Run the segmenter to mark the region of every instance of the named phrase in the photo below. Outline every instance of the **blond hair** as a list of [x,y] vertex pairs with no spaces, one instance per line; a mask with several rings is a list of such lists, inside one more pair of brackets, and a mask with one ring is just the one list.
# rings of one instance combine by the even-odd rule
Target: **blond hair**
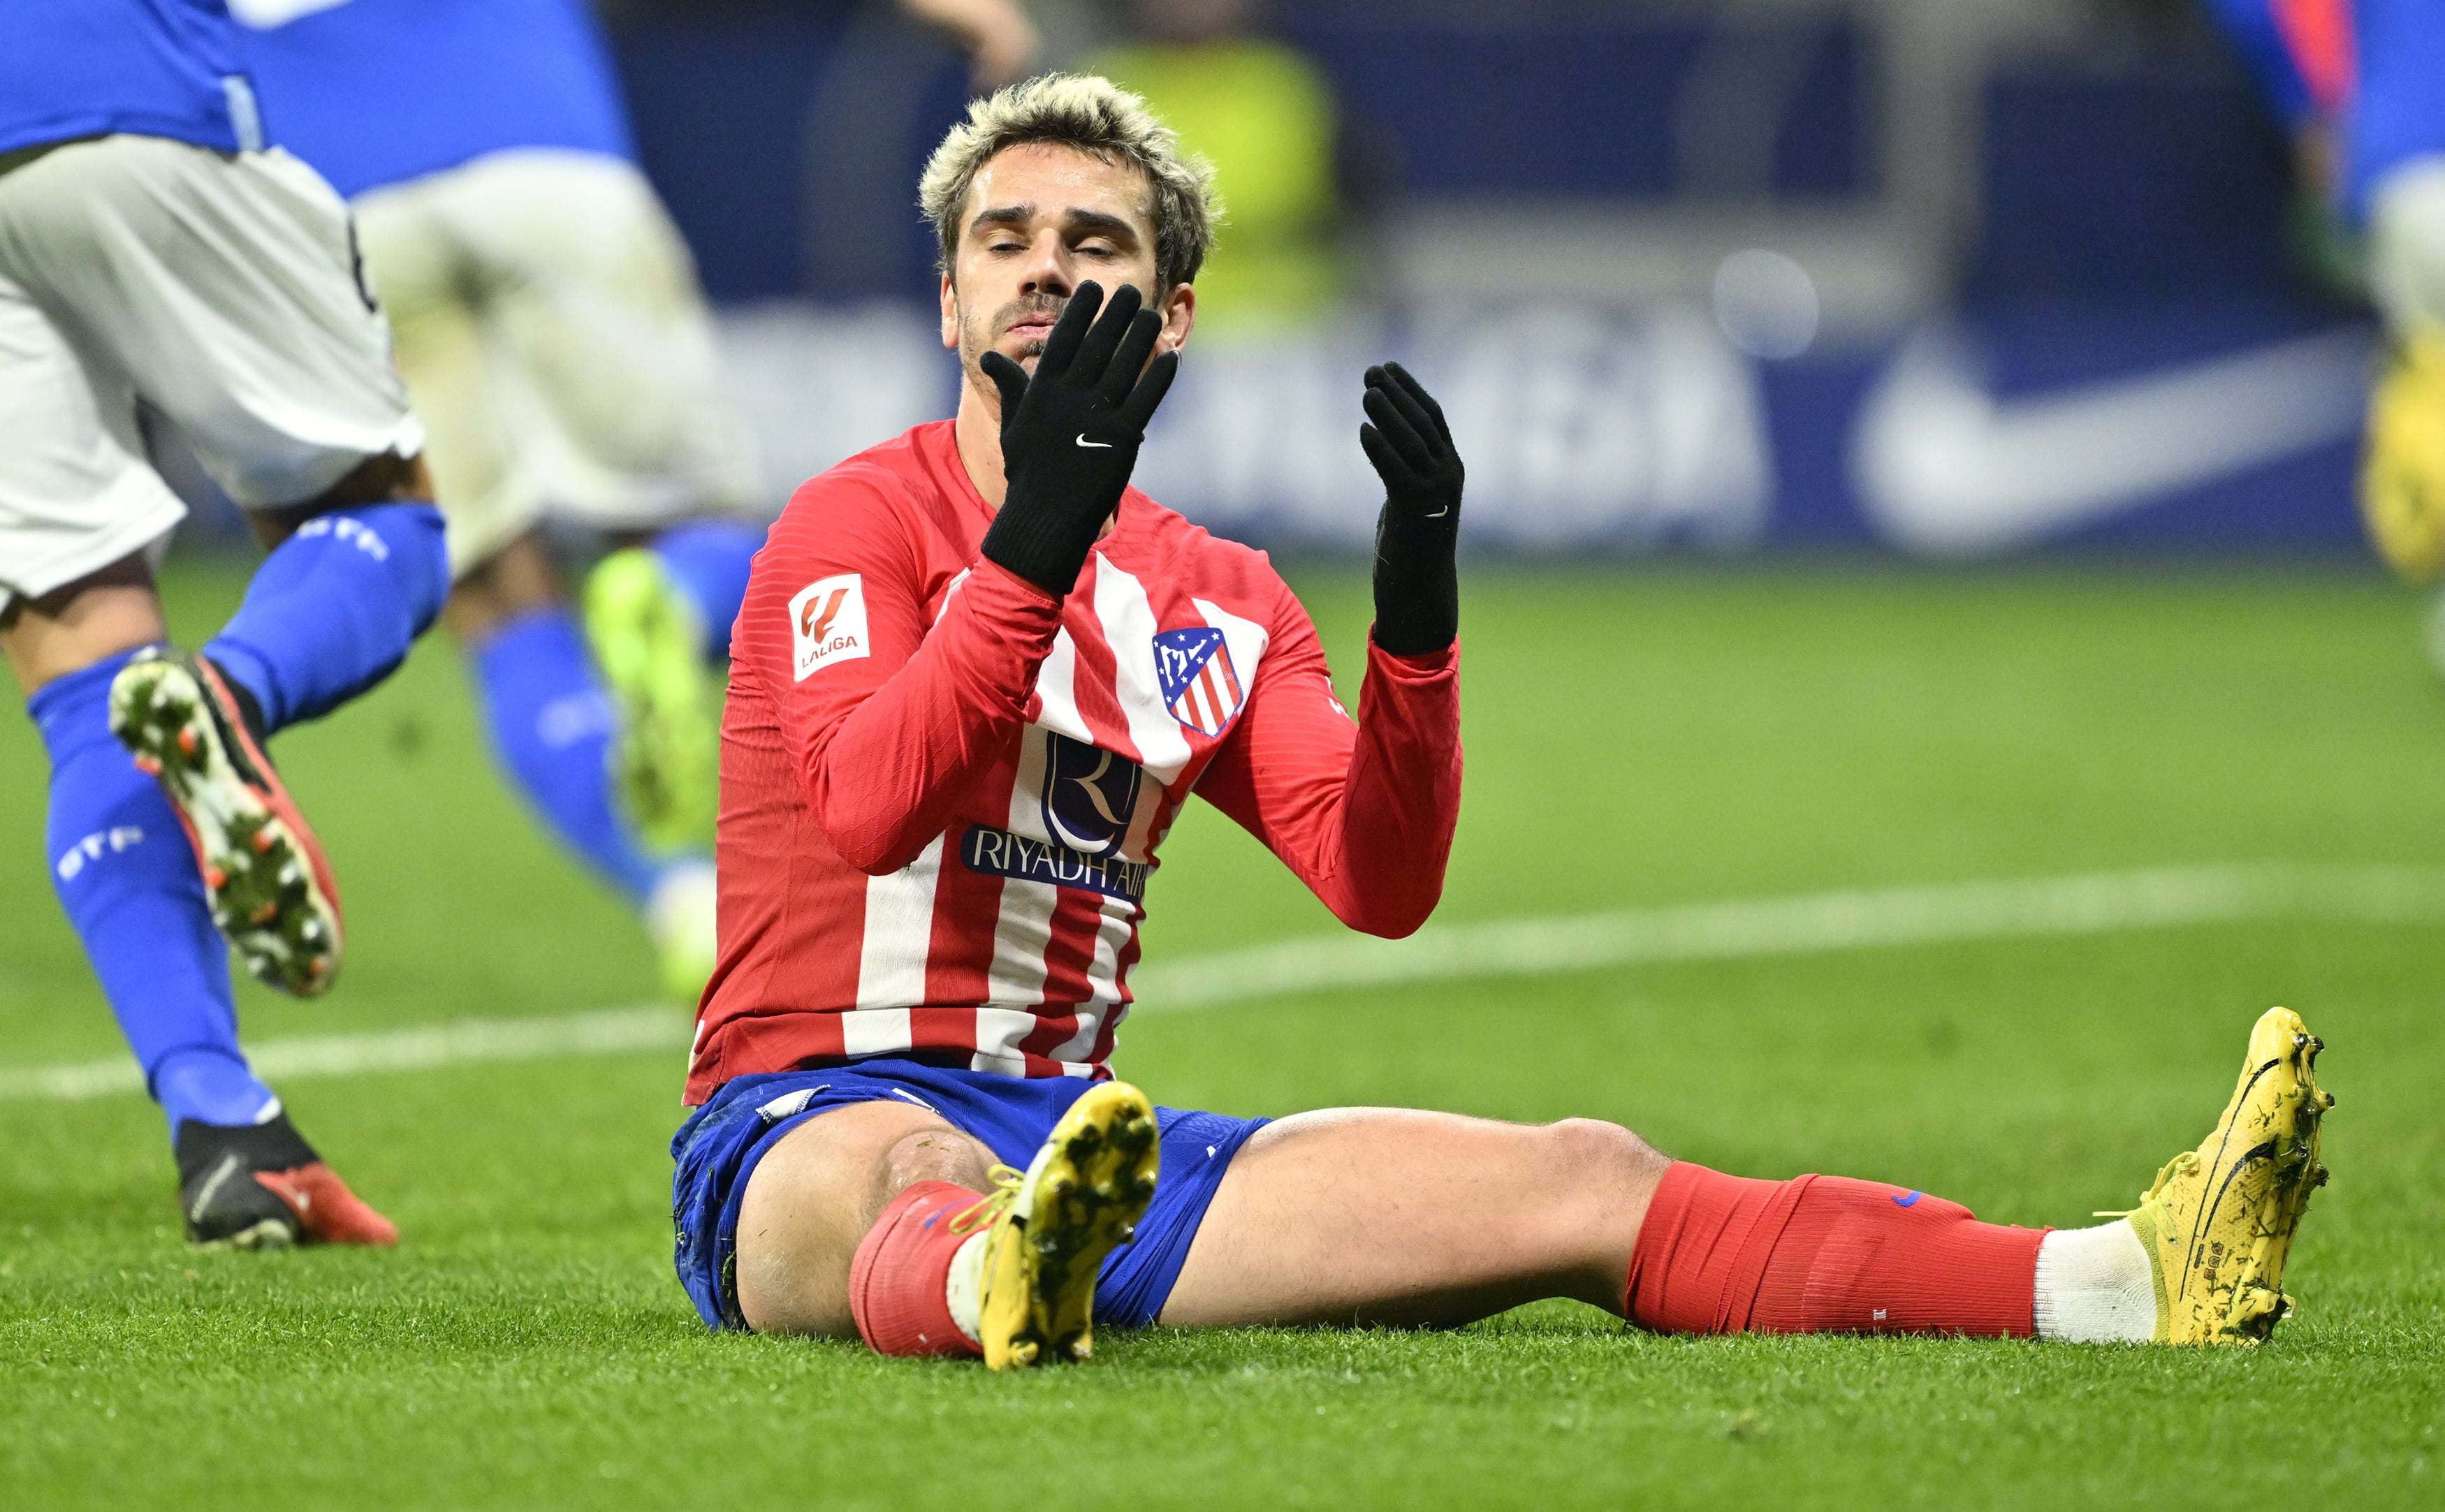
[[966,121],[953,128],[931,157],[921,177],[918,205],[938,232],[943,272],[952,271],[966,200],[977,176],[996,154],[1031,143],[1067,146],[1110,162],[1133,164],[1147,175],[1151,190],[1159,295],[1194,279],[1211,248],[1222,211],[1211,164],[1201,156],[1182,152],[1176,133],[1152,115],[1144,99],[1099,76],[1051,74],[1014,84],[972,104]]

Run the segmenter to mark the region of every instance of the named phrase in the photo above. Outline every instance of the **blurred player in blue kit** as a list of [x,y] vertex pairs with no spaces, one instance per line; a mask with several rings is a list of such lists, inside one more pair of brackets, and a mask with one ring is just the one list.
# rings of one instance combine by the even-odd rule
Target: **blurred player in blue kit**
[[[51,761],[46,850],[58,895],[170,1126],[189,1239],[257,1248],[310,1241],[389,1244],[397,1232],[321,1163],[239,1051],[224,933],[253,974],[277,989],[307,997],[327,989],[342,959],[339,893],[327,862],[263,751],[269,736],[334,709],[387,676],[439,610],[448,583],[442,524],[420,454],[423,436],[388,358],[385,323],[356,274],[345,204],[308,167],[267,143],[236,32],[220,0],[17,0],[0,55],[0,643]],[[196,652],[171,648],[151,569],[185,509],[145,457],[139,406],[173,423],[270,549],[234,616]]]
[[[466,652],[496,756],[552,831],[640,911],[656,943],[665,991],[693,1002],[712,966],[714,887],[707,855],[717,782],[719,662],[764,529],[754,513],[755,468],[749,439],[718,398],[713,327],[685,246],[640,169],[605,44],[584,0],[234,0],[267,123],[352,201],[365,269],[395,330],[397,359],[417,412],[431,432],[430,461],[448,525],[454,583],[443,616]],[[1010,0],[905,0],[904,9],[959,36],[981,72],[1016,70],[1035,49],[1035,32]],[[623,542],[587,578],[581,621],[543,532],[548,516],[576,521]]]
[[2408,580],[2425,585],[2445,574],[2445,7],[2435,0],[2211,0],[2211,8],[2239,46],[2275,110],[2302,145],[2305,175],[2366,237],[2369,286],[2391,342],[2387,367],[2372,398],[2361,499],[2372,539],[2391,565]]

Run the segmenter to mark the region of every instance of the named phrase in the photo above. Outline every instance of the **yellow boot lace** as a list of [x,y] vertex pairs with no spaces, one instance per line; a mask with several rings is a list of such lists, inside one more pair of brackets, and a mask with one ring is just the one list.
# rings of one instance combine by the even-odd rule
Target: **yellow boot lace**
[[989,1168],[988,1178],[996,1184],[996,1189],[960,1210],[950,1219],[949,1231],[954,1235],[965,1235],[988,1228],[1015,1204],[1024,1178],[1024,1173],[1006,1165],[997,1164]]
[[2098,1210],[2091,1216],[2102,1218],[2127,1218],[2153,1203],[2172,1181],[2189,1176],[2196,1170],[2200,1161],[2195,1151],[2183,1151],[2161,1168],[2154,1184],[2142,1194],[2138,1206],[2132,1209],[2117,1211]]

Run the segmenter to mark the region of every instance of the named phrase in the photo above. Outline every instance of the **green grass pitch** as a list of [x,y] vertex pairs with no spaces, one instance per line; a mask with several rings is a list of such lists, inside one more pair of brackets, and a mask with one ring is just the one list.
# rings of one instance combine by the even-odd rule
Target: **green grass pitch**
[[[1355,1102],[1415,1104],[1527,1121],[1584,1113],[1623,1121],[1676,1153],[1753,1175],[1825,1169],[1923,1185],[2002,1221],[2065,1225],[2125,1204],[2222,1107],[2250,1019],[2270,1002],[2299,1007],[2328,1041],[2330,1187],[2312,1208],[2289,1278],[2301,1310],[2263,1351],[2207,1353],[1933,1340],[1652,1338],[1573,1304],[1540,1305],[1453,1334],[1256,1332],[1106,1336],[1094,1365],[1006,1377],[823,1344],[707,1335],[670,1276],[665,1142],[678,1117],[678,1055],[651,1053],[297,1081],[287,1094],[301,1126],[406,1236],[396,1253],[202,1254],[179,1242],[159,1115],[137,1096],[0,1105],[0,1503],[11,1506],[1210,1506],[2445,1505],[2445,951],[2436,924],[2277,922],[1844,951],[1343,991],[1144,1017],[1124,1034],[1117,1068],[1165,1102],[1258,1114]],[[2445,863],[2445,695],[2418,662],[2410,601],[2371,578],[2299,573],[2149,574],[2063,569],[1957,577],[1867,570],[1474,572],[1465,611],[1468,797],[1442,921],[2222,861]],[[280,743],[285,769],[335,854],[353,925],[346,975],[326,1005],[243,995],[254,1039],[625,1006],[650,995],[649,960],[624,912],[551,850],[489,770],[455,654],[438,635],[374,698]],[[28,724],[0,719],[0,1068],[95,1060],[120,1042],[43,876],[41,756]],[[1331,920],[1254,844],[1202,809],[1180,828],[1151,895],[1150,960],[1331,931]],[[1341,667],[1355,669],[1367,602],[1355,574],[1298,573]],[[234,600],[235,569],[187,565],[167,581],[183,634],[207,630]]]

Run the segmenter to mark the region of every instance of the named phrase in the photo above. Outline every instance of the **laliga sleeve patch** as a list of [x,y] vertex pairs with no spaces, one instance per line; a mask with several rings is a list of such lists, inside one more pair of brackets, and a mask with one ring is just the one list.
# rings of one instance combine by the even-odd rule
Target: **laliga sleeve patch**
[[860,574],[849,573],[822,579],[800,590],[789,603],[794,647],[794,680],[801,681],[828,663],[869,656],[867,615]]

